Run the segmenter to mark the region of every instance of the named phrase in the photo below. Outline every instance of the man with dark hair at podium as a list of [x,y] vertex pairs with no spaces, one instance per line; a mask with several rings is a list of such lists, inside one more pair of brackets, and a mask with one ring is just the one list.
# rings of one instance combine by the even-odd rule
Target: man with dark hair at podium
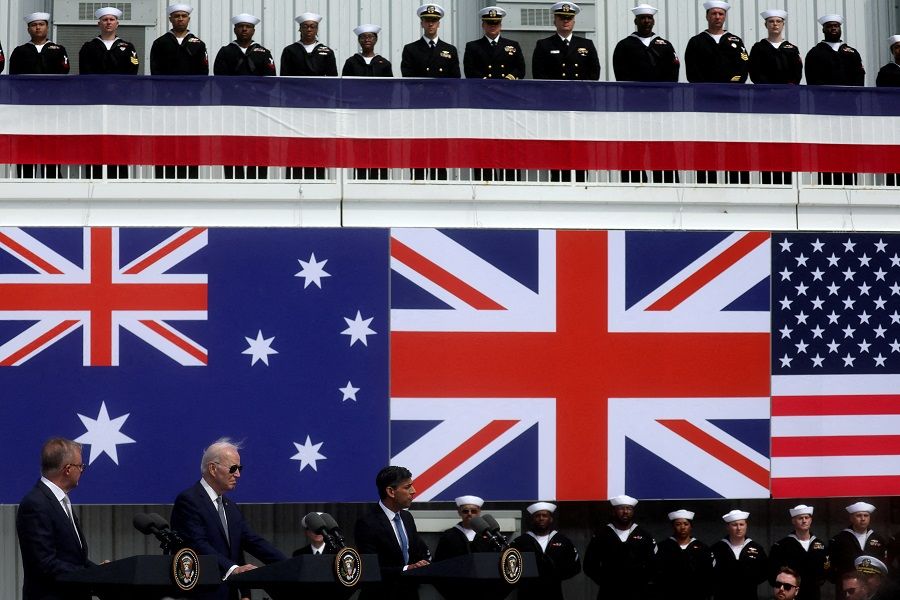
[[[171,527],[184,535],[191,548],[201,555],[211,555],[216,557],[223,582],[215,591],[198,594],[192,597],[207,600],[233,600],[238,598],[238,590],[232,589],[223,581],[230,576],[254,569],[255,565],[246,563],[244,553],[248,552],[266,564],[277,562],[286,559],[285,555],[252,530],[237,506],[223,495],[234,489],[244,467],[240,464],[239,446],[227,438],[220,438],[204,451],[201,462],[201,480],[178,495],[174,504],[171,517]],[[241,598],[250,598],[249,590],[241,590]]]
[[90,600],[91,594],[62,588],[56,581],[59,576],[94,565],[88,558],[88,546],[72,508],[68,494],[77,487],[86,465],[82,461],[81,444],[62,438],[52,438],[43,445],[41,452],[41,478],[19,504],[16,515],[16,527],[24,571],[23,600]]
[[522,600],[560,600],[564,598],[562,591],[562,581],[578,574],[582,570],[578,552],[572,541],[554,528],[554,516],[557,506],[548,502],[537,502],[525,508],[529,514],[528,532],[513,540],[512,546],[523,552],[534,552],[538,568],[539,577],[535,579],[523,579],[519,585],[518,598]]
[[[305,535],[309,543],[302,547],[295,550],[291,556],[312,555],[332,554],[326,547],[323,534],[311,530],[308,525],[306,515],[301,519],[301,525],[304,530]],[[319,511],[319,515],[324,514]]]
[[376,486],[381,500],[366,514],[356,521],[354,532],[357,550],[362,554],[374,554],[378,556],[382,582],[362,589],[360,599],[372,599],[411,600],[418,599],[417,584],[400,581],[402,572],[428,565],[431,560],[431,553],[425,542],[419,537],[414,519],[408,510],[416,493],[410,470],[399,466],[387,466],[376,475]]

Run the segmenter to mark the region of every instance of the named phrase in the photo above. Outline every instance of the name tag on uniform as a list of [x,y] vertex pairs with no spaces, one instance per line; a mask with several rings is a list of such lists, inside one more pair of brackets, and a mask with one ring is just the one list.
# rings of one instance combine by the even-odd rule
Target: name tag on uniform
[[551,49],[550,54],[559,54],[560,52],[560,50],[552,50]]

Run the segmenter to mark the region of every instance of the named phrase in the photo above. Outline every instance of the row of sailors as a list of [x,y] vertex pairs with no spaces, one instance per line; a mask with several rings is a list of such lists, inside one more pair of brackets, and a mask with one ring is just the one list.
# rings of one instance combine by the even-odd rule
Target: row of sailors
[[[689,40],[685,55],[688,82],[745,83],[748,77],[755,83],[799,84],[804,70],[799,48],[783,38],[787,12],[776,8],[761,12],[769,36],[755,44],[748,54],[742,39],[724,28],[730,3],[716,0],[703,2],[708,28]],[[641,3],[632,9],[636,31],[618,43],[612,58],[617,81],[678,82],[681,61],[672,43],[653,32],[658,9]],[[601,68],[597,51],[591,40],[573,34],[578,4],[560,1],[552,6],[556,34],[538,41],[532,59],[533,78],[599,80]],[[519,43],[501,35],[504,9],[492,5],[479,11],[485,36],[466,45],[462,68],[467,78],[525,78],[525,59]],[[806,54],[806,82],[811,85],[864,86],[865,72],[859,52],[842,41],[843,16],[830,13],[819,18],[825,39]],[[172,29],[153,43],[150,54],[150,70],[152,75],[208,75],[209,69],[206,45],[188,29],[193,7],[180,3],[170,5],[167,10]],[[402,77],[460,78],[459,51],[437,35],[445,9],[436,4],[423,4],[417,10],[424,36],[403,48],[401,67]],[[137,74],[140,63],[134,45],[116,36],[122,12],[112,6],[96,10],[100,35],[84,44],[79,53],[80,74]],[[252,40],[260,19],[247,13],[231,18],[236,39],[218,52],[213,67],[214,75],[276,75],[275,61],[270,51]],[[294,20],[299,24],[300,40],[282,50],[280,72],[282,76],[337,76],[336,53],[317,39],[321,15],[305,12]],[[70,66],[65,48],[48,40],[50,14],[39,12],[25,17],[31,41],[15,49],[10,60],[10,74],[68,74]],[[362,50],[345,61],[343,76],[392,77],[392,64],[374,51],[381,28],[369,23],[353,29]],[[893,60],[879,70],[876,86],[900,87],[900,34],[888,39]],[[4,64],[0,47],[0,72]]]
[[[819,600],[822,586],[829,580],[836,586],[837,598],[876,600],[900,598],[900,592],[888,578],[888,564],[899,558],[894,551],[898,541],[889,541],[869,528],[874,505],[860,501],[847,506],[849,526],[826,542],[812,533],[814,507],[801,504],[789,510],[793,532],[773,544],[769,552],[748,536],[748,512],[735,509],[722,516],[727,535],[709,546],[691,535],[695,513],[681,508],[668,514],[673,530],[672,536],[657,543],[651,534],[635,522],[636,499],[626,495],[610,498],[611,518],[608,524],[593,534],[584,554],[583,572],[601,587],[597,599],[638,600],[757,600],[757,587],[767,580],[782,592],[800,588],[786,597]],[[579,553],[573,542],[556,529],[557,506],[546,501],[528,505],[528,531],[511,542],[511,546],[536,554],[539,570],[538,580],[523,580],[519,592],[519,599],[562,600],[562,582],[582,571]],[[477,551],[490,551],[493,547],[490,539],[479,539],[469,526],[473,518],[481,515],[484,501],[475,495],[455,498],[461,522],[441,535],[434,556],[434,562]],[[471,590],[457,590],[451,587],[440,590],[446,598],[471,600]],[[780,574],[787,567],[794,583],[784,586]],[[844,587],[862,590],[859,595],[843,593]]]

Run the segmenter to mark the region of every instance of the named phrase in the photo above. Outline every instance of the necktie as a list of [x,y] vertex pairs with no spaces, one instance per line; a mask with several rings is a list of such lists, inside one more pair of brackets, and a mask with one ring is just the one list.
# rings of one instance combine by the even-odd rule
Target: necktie
[[569,41],[567,38],[565,41],[564,39],[564,43],[567,48],[569,47]]
[[66,494],[62,500],[63,507],[72,524],[75,533],[80,545],[83,545],[74,519],[73,514],[71,507],[70,500]]
[[230,539],[228,531],[228,526],[224,508],[224,500],[222,496],[218,496],[216,499],[219,517],[222,525],[225,532],[226,540],[230,546]]
[[496,47],[497,43],[497,41],[496,40],[492,40],[490,43],[490,44],[492,48]]
[[432,50],[435,48],[435,44],[434,40],[430,40],[429,43],[429,45]]
[[395,513],[393,520],[397,531],[403,556],[404,565],[408,564],[409,560],[409,555],[408,540],[399,513]]

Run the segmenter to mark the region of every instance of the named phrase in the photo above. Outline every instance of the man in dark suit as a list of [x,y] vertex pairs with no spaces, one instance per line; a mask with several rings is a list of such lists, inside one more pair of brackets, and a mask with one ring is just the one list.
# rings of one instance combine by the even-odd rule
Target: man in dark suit
[[[285,555],[253,531],[236,505],[223,495],[235,488],[243,467],[240,463],[239,447],[227,438],[221,438],[205,449],[201,462],[202,478],[198,483],[179,494],[175,501],[171,517],[172,527],[184,535],[191,548],[203,555],[212,555],[216,557],[222,579],[253,569],[254,565],[246,563],[244,552],[248,552],[266,564],[285,560]],[[224,583],[216,590],[196,597],[211,600],[233,600],[238,598],[238,590],[229,590],[228,584]],[[249,598],[249,590],[241,590],[241,598]]]
[[575,23],[575,16],[582,10],[573,2],[558,2],[552,6],[556,31],[552,36],[539,40],[536,45],[533,55],[532,67],[534,79],[563,80],[599,80],[601,69],[596,48],[591,40],[573,34]]
[[363,589],[359,598],[403,600],[418,599],[417,584],[400,581],[402,572],[428,565],[431,559],[431,553],[424,541],[418,535],[414,519],[408,510],[416,493],[410,471],[404,467],[390,466],[381,470],[376,477],[376,485],[380,498],[380,502],[356,522],[354,532],[357,550],[363,554],[376,554],[379,560],[382,582]]
[[[316,555],[333,554],[326,546],[323,534],[311,530],[307,523],[307,516],[302,517],[301,524],[304,530],[305,535],[309,543],[302,547],[295,550],[292,554],[294,557],[302,555]],[[316,513],[320,515],[324,513]]]
[[24,570],[23,600],[90,600],[90,593],[80,593],[60,587],[55,580],[61,575],[94,566],[88,559],[88,547],[77,517],[73,514],[68,494],[77,486],[86,465],[82,461],[81,444],[62,438],[52,438],[43,445],[41,453],[41,478],[19,504],[16,515],[16,527]]

